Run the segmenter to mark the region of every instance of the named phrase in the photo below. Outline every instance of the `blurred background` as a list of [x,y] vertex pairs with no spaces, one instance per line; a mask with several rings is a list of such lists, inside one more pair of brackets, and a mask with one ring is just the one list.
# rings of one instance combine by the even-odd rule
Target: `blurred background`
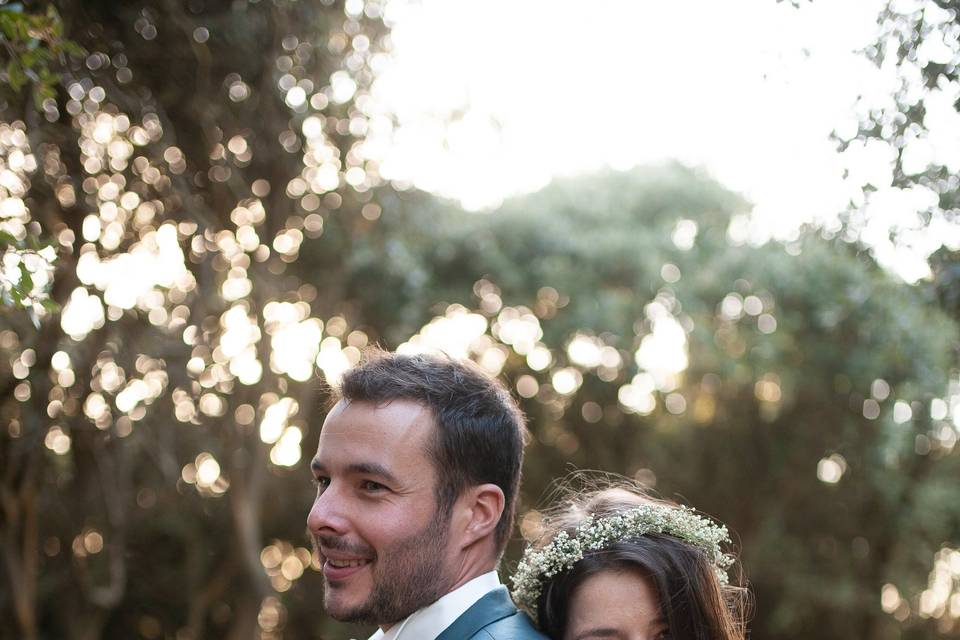
[[371,631],[328,621],[304,523],[314,492],[307,467],[322,423],[325,392],[370,344],[412,352],[436,350],[472,358],[512,387],[531,422],[519,527],[501,572],[508,575],[538,518],[546,486],[575,467],[629,475],[730,525],[756,602],[752,638],[960,638],[960,379],[956,338],[960,319],[960,8],[954,0],[677,2],[317,0],[0,1],[0,617],[0,639],[360,639]]

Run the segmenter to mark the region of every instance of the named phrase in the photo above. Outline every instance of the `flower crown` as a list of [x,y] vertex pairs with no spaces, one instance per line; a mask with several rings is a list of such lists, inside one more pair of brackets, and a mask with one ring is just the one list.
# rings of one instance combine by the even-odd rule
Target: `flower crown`
[[723,584],[728,583],[727,569],[734,563],[733,557],[722,552],[721,545],[730,543],[727,528],[696,514],[693,509],[683,506],[676,507],[658,504],[646,504],[605,518],[586,517],[577,527],[572,537],[565,531],[559,532],[550,543],[539,549],[529,546],[511,579],[513,600],[518,605],[536,618],[537,602],[545,583],[550,579],[573,568],[574,564],[591,552],[600,550],[614,543],[653,534],[665,534],[676,538],[701,550],[712,565],[719,581]]

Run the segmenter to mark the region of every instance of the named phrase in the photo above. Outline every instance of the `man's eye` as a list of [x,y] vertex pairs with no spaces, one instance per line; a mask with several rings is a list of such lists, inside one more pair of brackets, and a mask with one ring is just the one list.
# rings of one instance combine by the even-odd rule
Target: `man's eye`
[[366,480],[361,483],[361,487],[364,491],[371,492],[375,492],[384,491],[388,488],[375,481]]
[[317,489],[322,491],[324,489],[329,485],[330,480],[326,477],[315,477],[312,482]]

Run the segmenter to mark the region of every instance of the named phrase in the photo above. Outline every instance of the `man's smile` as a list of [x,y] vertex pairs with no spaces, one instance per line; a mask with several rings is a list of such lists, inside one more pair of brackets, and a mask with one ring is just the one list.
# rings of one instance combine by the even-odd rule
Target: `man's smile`
[[363,568],[372,563],[371,559],[367,557],[363,557],[330,549],[320,546],[319,552],[323,561],[323,573],[326,579],[331,582],[343,580],[357,573]]
[[368,560],[334,560],[328,558],[323,565],[323,574],[328,583],[335,583],[346,579],[361,571],[366,567],[372,563]]
[[335,568],[341,568],[358,567],[368,563],[370,561],[362,560],[339,560],[330,559],[326,560]]

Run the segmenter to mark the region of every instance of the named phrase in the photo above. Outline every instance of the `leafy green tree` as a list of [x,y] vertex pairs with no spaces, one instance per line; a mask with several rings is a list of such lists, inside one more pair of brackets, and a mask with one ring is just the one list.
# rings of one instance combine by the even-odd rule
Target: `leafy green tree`
[[[37,308],[39,330],[15,312],[2,317],[0,476],[2,558],[4,638],[194,637],[280,636],[292,615],[281,596],[312,563],[303,536],[303,491],[289,505],[280,486],[305,483],[289,469],[300,461],[304,419],[316,400],[313,357],[296,342],[324,330],[332,370],[358,351],[343,352],[350,331],[337,311],[342,302],[300,279],[295,267],[302,241],[325,233],[348,239],[381,179],[362,142],[373,119],[368,90],[387,35],[380,2],[203,2],[176,3],[36,2],[2,8],[7,84],[16,94],[5,99],[0,144],[3,230],[20,243],[29,235],[51,237],[59,252],[50,295],[63,313]],[[21,269],[3,294],[33,306],[31,283]],[[302,629],[318,628],[314,588],[304,604],[314,619]],[[281,532],[296,545],[268,545]]]
[[17,101],[22,98],[23,89],[30,85],[35,106],[39,111],[44,100],[53,100],[60,79],[59,71],[65,64],[67,55],[82,55],[83,51],[77,44],[63,36],[63,24],[55,5],[47,3],[35,3],[42,6],[30,7],[44,10],[38,14],[25,9],[22,3],[11,3],[0,6],[0,43],[3,47],[0,58],[3,63],[1,75],[3,82],[4,99]]
[[[958,64],[960,60],[960,6],[955,2],[943,0],[924,0],[916,2],[887,2],[878,18],[879,31],[876,41],[863,52],[892,81],[889,96],[863,96],[858,106],[860,120],[857,132],[836,135],[842,150],[867,149],[889,157],[892,188],[918,195],[929,203],[919,210],[919,226],[908,219],[891,230],[892,241],[909,246],[914,227],[937,238],[941,229],[956,226],[959,208],[960,178],[948,139],[960,113]],[[949,526],[942,534],[942,546],[931,565],[929,548],[918,554],[917,566],[928,566],[929,580],[903,577],[902,594],[888,589],[886,601],[892,613],[917,635],[934,630],[948,634],[958,632],[960,611],[948,604],[960,601],[960,574],[944,568],[960,546],[960,527],[948,518]],[[928,297],[955,319],[960,318],[957,247],[943,246],[929,257],[932,281],[921,284]],[[845,215],[844,238],[858,242],[863,228],[870,222],[870,208],[857,205]],[[878,185],[869,184],[863,186],[867,205]],[[956,333],[947,348],[956,357]],[[957,363],[951,362],[954,378]],[[920,441],[917,451],[926,450]]]
[[[960,45],[957,2],[945,0],[922,0],[915,2],[888,2],[878,17],[879,32],[876,42],[865,50],[864,55],[878,66],[889,70],[895,78],[893,93],[877,103],[864,96],[860,105],[861,120],[858,133],[851,141],[876,141],[890,146],[894,186],[903,188],[924,187],[938,196],[935,205],[923,213],[929,216],[945,215],[952,220],[958,207],[956,172],[949,161],[938,154],[910,154],[930,140],[931,126],[944,109],[958,108],[954,92],[959,79]],[[850,141],[843,141],[842,147],[846,149]]]
[[[63,23],[53,4],[46,5],[44,13],[36,14],[25,11],[22,3],[0,5],[0,99],[6,109],[10,102],[20,104],[31,96],[36,110],[54,104],[55,90],[60,78],[59,71],[65,65],[67,54],[82,55],[83,51],[77,44],[63,37]],[[6,153],[7,177],[0,191],[6,205],[0,225],[0,253],[4,266],[0,278],[0,301],[7,306],[26,309],[36,325],[40,315],[58,308],[49,298],[50,278],[55,251],[49,242],[41,242],[33,229],[24,224],[25,211],[20,198],[26,189],[24,174],[35,171],[36,167],[28,165],[20,148],[26,142],[22,129],[6,128],[3,145],[14,150],[14,155]]]

